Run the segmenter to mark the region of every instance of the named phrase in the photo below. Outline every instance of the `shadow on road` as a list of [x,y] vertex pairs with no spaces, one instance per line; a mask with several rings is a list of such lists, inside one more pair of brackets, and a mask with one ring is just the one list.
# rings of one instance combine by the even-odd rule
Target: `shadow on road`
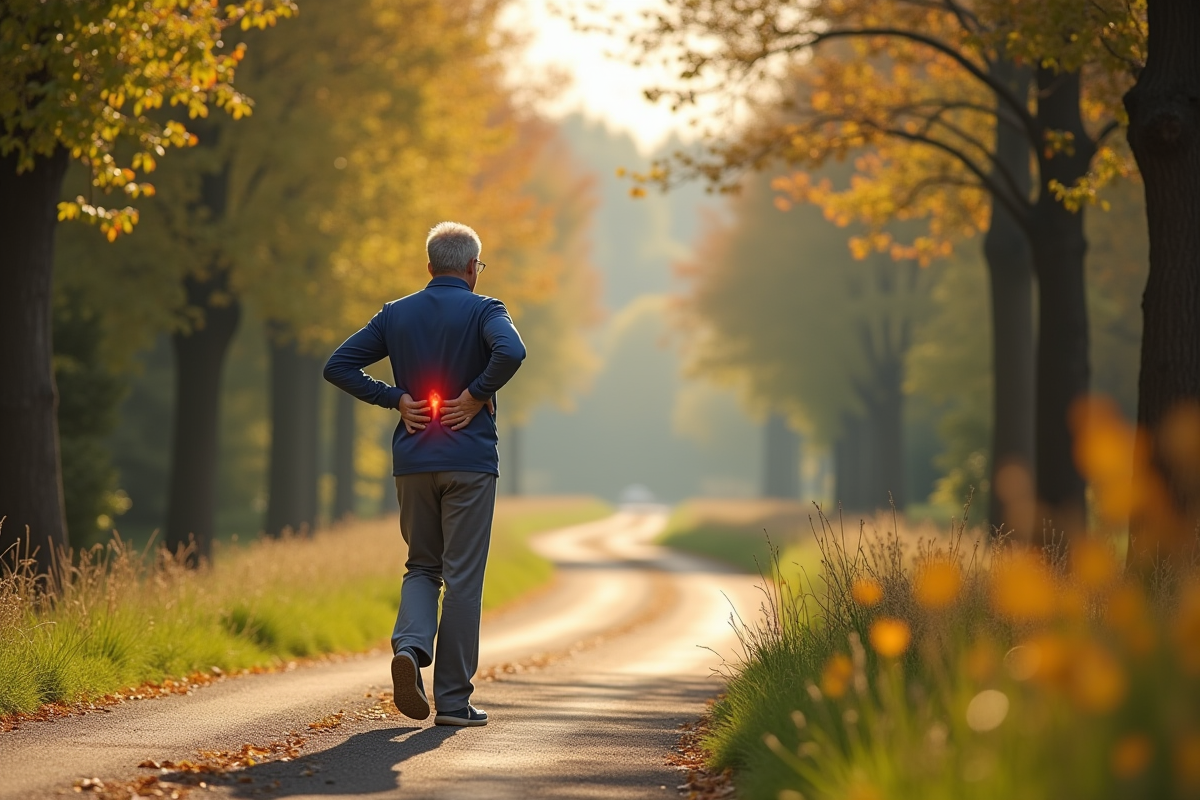
[[304,756],[292,762],[271,762],[239,771],[229,789],[233,797],[262,798],[266,790],[271,797],[366,794],[393,791],[400,787],[402,771],[399,767],[410,758],[436,749],[461,729],[450,727],[414,727],[368,730],[354,735],[330,749]]

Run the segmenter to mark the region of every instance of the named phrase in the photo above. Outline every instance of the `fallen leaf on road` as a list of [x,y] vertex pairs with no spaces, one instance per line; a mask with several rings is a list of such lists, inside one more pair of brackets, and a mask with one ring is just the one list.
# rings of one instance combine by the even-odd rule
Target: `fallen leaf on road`
[[709,701],[707,711],[698,721],[681,724],[679,742],[672,752],[667,755],[666,762],[686,773],[686,782],[675,787],[690,800],[716,800],[733,797],[736,791],[732,779],[732,772],[729,768],[716,774],[707,767],[709,752],[703,747],[702,742],[709,732],[711,724],[711,709],[715,699]]
[[[167,679],[159,682],[151,682],[97,698],[72,703],[56,702],[44,705],[35,711],[0,715],[0,734],[17,730],[25,723],[50,721],[57,719],[100,712],[108,713],[110,707],[134,700],[155,699],[172,695],[189,694],[194,690],[232,677],[294,671],[298,666],[328,663],[340,663],[358,656],[351,654],[327,654],[266,666],[257,666],[230,673],[214,666],[207,670],[194,672],[184,677]],[[366,654],[372,654],[380,651],[370,650]]]
[[328,730],[336,728],[340,726],[345,716],[344,710],[323,718],[315,722],[308,723],[308,728],[312,730]]

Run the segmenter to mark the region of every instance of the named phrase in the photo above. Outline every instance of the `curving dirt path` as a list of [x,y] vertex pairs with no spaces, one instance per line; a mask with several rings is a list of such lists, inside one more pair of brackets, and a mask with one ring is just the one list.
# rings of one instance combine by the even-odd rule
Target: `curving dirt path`
[[108,784],[137,776],[140,762],[193,759],[197,750],[236,750],[244,744],[265,745],[297,732],[306,739],[297,759],[259,764],[206,782],[189,796],[323,798],[334,796],[463,800],[502,798],[625,798],[678,797],[679,774],[663,760],[676,740],[678,723],[697,717],[721,683],[711,672],[736,645],[729,623],[731,603],[744,615],[759,608],[752,578],[651,544],[667,518],[663,508],[628,509],[604,520],[544,534],[533,545],[558,565],[558,577],[550,588],[504,612],[484,617],[480,672],[474,702],[492,715],[488,727],[473,729],[440,728],[396,716],[385,696],[390,687],[387,654],[377,654],[274,674],[231,679],[189,695],[123,705],[109,712],[37,724],[0,736],[0,799],[60,797],[83,778],[99,777]]

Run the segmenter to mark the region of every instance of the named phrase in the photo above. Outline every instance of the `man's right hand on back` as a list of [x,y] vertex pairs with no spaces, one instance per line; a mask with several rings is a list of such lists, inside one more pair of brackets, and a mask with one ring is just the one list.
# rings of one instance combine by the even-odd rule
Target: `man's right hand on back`
[[493,399],[479,400],[471,394],[469,389],[465,389],[457,398],[445,402],[440,416],[442,424],[455,431],[465,428],[479,412],[486,408],[494,417],[495,409]]
[[407,432],[412,435],[419,430],[424,430],[431,419],[428,400],[415,400],[406,392],[401,397],[398,407]]

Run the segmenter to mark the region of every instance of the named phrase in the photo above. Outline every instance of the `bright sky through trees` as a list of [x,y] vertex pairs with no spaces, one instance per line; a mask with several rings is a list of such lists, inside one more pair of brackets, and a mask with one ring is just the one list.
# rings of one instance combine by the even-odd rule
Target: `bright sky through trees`
[[[672,72],[655,65],[633,66],[627,58],[619,60],[610,56],[624,53],[625,44],[620,38],[576,30],[566,15],[575,12],[593,21],[597,19],[594,11],[587,13],[588,0],[515,0],[502,17],[502,25],[527,40],[520,62],[510,66],[513,85],[523,88],[546,82],[551,69],[570,78],[563,86],[549,79],[556,96],[537,100],[538,109],[555,118],[577,111],[604,122],[614,130],[629,133],[645,156],[676,132],[689,140],[687,121],[696,110],[673,114],[666,102],[650,103],[643,95],[643,90],[652,86],[673,85]],[[605,0],[605,13],[622,13],[633,19],[641,10],[661,7],[659,0]]]

